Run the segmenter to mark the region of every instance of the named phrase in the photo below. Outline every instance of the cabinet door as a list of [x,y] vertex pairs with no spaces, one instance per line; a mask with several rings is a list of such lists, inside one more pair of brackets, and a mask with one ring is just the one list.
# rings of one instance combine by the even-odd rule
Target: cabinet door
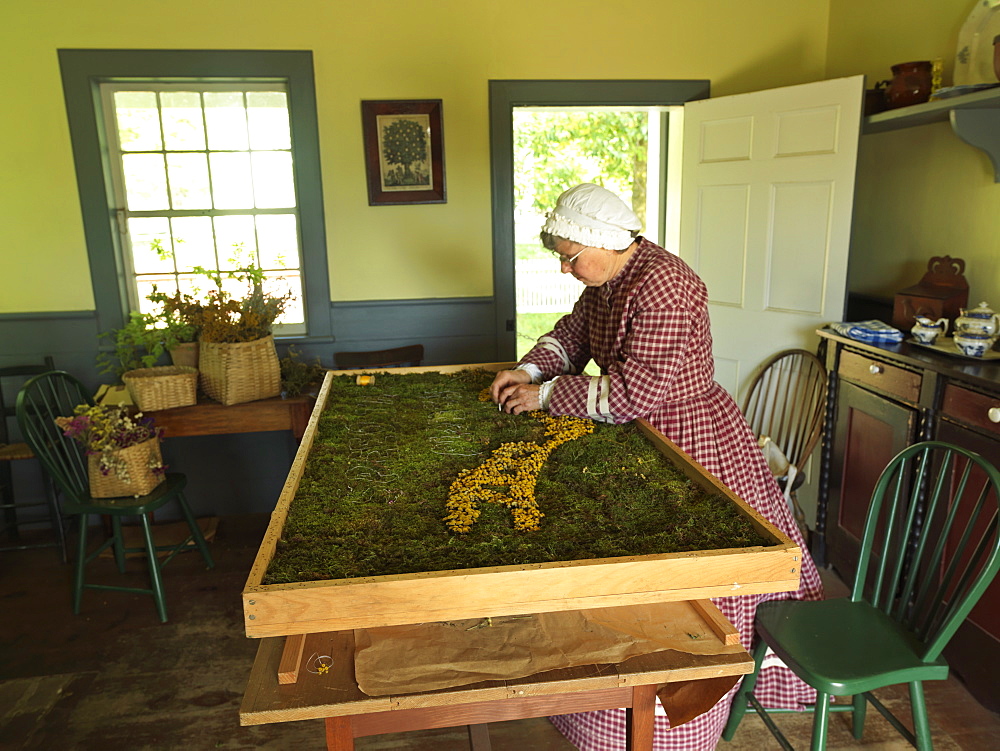
[[918,415],[915,409],[841,380],[837,390],[837,407],[826,523],[827,559],[847,583],[853,581],[867,512],[872,492],[883,469],[896,454],[915,440]]
[[[979,702],[994,712],[1000,711],[1000,695],[997,691],[997,677],[1000,673],[1000,577],[991,585],[954,636],[945,652],[945,656],[955,671],[959,674],[966,686]],[[1000,468],[1000,442],[943,419],[939,422],[936,434],[937,439],[972,449]],[[969,517],[962,514],[962,502],[973,503],[973,498],[955,499],[959,506],[959,521],[963,521]]]

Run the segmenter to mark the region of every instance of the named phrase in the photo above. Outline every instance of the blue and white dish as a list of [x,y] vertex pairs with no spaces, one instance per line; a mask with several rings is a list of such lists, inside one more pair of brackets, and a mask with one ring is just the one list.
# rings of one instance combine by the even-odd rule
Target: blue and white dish
[[954,338],[954,342],[961,352],[967,356],[972,357],[982,357],[992,346],[995,340],[995,337],[982,333],[970,333],[966,332],[957,334]]

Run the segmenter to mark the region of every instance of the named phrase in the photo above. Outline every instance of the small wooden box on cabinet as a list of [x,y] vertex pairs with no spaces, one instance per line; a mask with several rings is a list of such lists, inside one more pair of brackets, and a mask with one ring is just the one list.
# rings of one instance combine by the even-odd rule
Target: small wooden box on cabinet
[[961,310],[968,305],[968,284],[964,276],[965,263],[963,259],[945,256],[931,258],[928,264],[928,270],[919,283],[896,293],[891,324],[902,331],[909,331],[915,323],[916,316],[924,316],[936,321],[942,317],[948,319],[950,331]]

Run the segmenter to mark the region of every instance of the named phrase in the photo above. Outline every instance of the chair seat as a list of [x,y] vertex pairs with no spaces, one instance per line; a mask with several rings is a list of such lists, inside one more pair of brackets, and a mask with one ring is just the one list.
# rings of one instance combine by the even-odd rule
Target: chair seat
[[156,510],[169,501],[186,486],[186,476],[178,473],[168,473],[164,481],[148,494],[136,497],[126,496],[114,498],[89,498],[89,502],[76,502],[71,499],[66,499],[65,504],[66,510],[72,513],[99,514],[113,516],[131,516],[149,513]]
[[34,454],[26,443],[14,443],[10,444],[0,444],[0,461],[8,461],[34,458]]
[[840,696],[860,694],[883,686],[922,680],[946,679],[950,670],[944,658],[925,663],[919,656],[920,646],[911,635],[880,611],[864,601],[854,602],[847,598],[820,601],[771,601],[761,604],[757,610],[756,628],[769,646],[799,677],[822,692]]

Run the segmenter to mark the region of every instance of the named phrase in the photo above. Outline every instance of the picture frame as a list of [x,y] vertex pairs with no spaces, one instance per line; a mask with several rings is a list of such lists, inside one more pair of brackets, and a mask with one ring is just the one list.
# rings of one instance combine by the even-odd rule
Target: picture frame
[[371,206],[446,203],[442,115],[442,99],[432,100],[362,100],[362,121],[369,200]]

